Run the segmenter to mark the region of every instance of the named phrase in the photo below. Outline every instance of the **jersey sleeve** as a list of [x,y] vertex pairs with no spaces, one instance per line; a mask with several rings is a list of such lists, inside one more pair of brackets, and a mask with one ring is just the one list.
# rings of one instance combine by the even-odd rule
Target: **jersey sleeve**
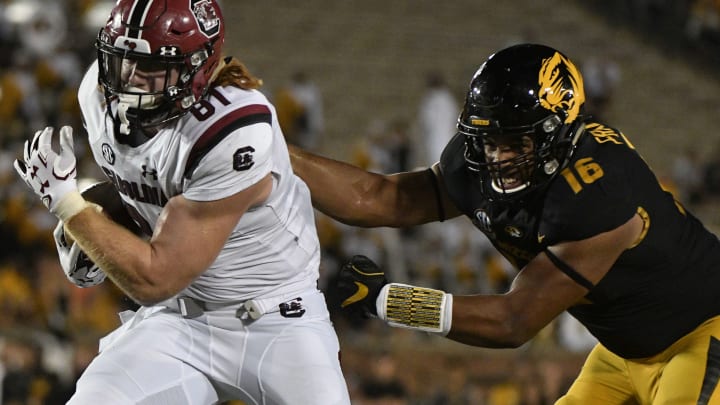
[[635,164],[641,164],[642,160],[635,152],[624,145],[599,145],[592,139],[587,139],[588,145],[579,149],[568,167],[563,170],[553,182],[545,200],[542,219],[539,232],[546,237],[548,244],[585,239],[616,228],[628,221],[637,211],[639,205],[637,196],[631,180]]
[[89,67],[84,75],[78,90],[77,96],[80,109],[82,122],[91,142],[101,135],[94,128],[101,128],[105,119],[105,101],[103,96],[98,87],[98,73],[99,69],[97,59]]
[[440,157],[439,165],[445,187],[453,204],[462,212],[467,215],[471,215],[474,208],[472,199],[467,196],[474,191],[474,181],[470,176],[466,168],[466,163],[464,159],[465,147],[464,136],[458,133],[448,142]]
[[270,125],[265,122],[255,122],[230,131],[226,135],[214,134],[210,142],[203,142],[202,137],[195,146],[190,156],[186,170],[183,195],[190,200],[201,201],[211,201],[228,197],[241,191],[260,181],[270,172],[273,166],[272,157],[272,131]]

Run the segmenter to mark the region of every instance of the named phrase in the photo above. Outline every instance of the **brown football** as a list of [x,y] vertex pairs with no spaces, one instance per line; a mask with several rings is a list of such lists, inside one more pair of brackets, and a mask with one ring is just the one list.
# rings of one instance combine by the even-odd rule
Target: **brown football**
[[91,185],[82,191],[81,194],[86,200],[99,205],[103,208],[103,212],[116,222],[137,235],[142,235],[141,229],[129,214],[119,194],[110,181],[103,181]]

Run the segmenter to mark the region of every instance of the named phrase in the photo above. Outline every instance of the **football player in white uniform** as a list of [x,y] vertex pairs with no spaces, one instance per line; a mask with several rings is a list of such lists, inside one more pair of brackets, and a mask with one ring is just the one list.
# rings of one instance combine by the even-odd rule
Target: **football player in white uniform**
[[139,237],[101,213],[101,208],[85,199],[77,190],[72,128],[64,127],[59,131],[59,148],[52,146],[53,128],[42,129],[25,145],[24,158],[15,162],[17,171],[61,222],[55,234],[66,275],[84,287],[108,277],[141,306],[137,312],[121,314],[123,325],[100,341],[100,352],[80,378],[70,404],[210,404],[236,398],[248,404],[349,404],[349,396],[339,362],[339,346],[322,293],[317,289],[320,253],[308,188],[293,172],[274,108],[256,88],[261,84],[237,59],[221,57],[225,25],[216,0],[118,0],[97,39],[98,60],[90,67],[79,89],[79,101],[94,158],[119,193],[127,211],[147,238]]

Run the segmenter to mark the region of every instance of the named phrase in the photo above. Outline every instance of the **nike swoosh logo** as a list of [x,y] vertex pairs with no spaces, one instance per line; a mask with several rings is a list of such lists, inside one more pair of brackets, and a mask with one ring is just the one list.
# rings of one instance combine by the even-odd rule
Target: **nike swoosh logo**
[[340,307],[344,307],[343,308],[347,306],[362,300],[367,297],[368,293],[368,286],[356,281],[354,282],[358,289],[353,295],[344,300]]

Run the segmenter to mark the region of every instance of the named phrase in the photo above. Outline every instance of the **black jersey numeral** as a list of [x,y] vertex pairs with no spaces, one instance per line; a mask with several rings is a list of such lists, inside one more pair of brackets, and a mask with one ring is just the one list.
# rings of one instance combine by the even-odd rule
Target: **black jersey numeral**
[[590,157],[577,160],[572,168],[568,167],[562,170],[560,174],[563,176],[575,194],[577,194],[582,190],[583,186],[581,183],[586,184],[590,184],[602,177],[604,174],[602,167]]

